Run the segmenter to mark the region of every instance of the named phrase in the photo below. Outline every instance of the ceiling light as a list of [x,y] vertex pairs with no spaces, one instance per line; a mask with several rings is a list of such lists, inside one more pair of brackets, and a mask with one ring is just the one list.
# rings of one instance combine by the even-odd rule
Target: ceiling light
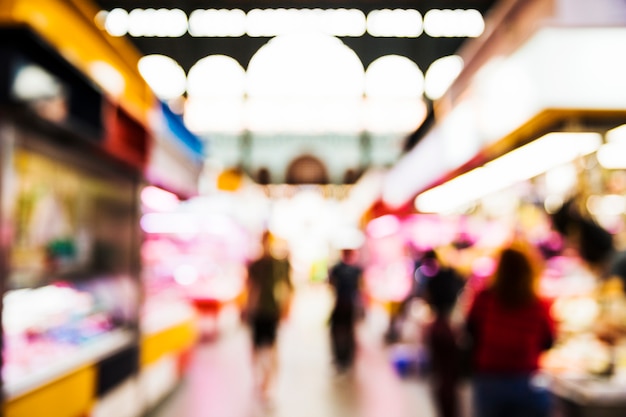
[[189,70],[187,81],[187,91],[189,97],[215,98],[220,97],[243,98],[245,91],[246,76],[243,67],[233,58],[223,55],[212,55],[201,59]]
[[365,32],[366,24],[366,18],[362,11],[355,9],[283,9],[254,9],[248,12],[246,22],[248,35],[254,37],[270,37],[294,33],[311,32],[337,36],[361,36]]
[[105,22],[105,28],[111,36],[121,37],[127,34],[129,25],[129,16],[127,11],[121,8],[117,8],[112,10],[107,14]]
[[483,32],[485,27],[484,20],[481,14],[476,10],[471,9],[467,10],[459,9],[454,10],[446,9],[447,10],[432,9],[425,14],[424,19],[424,32],[432,37],[479,37]]
[[420,36],[423,30],[422,26],[422,17],[419,11],[415,10],[407,10],[397,9],[393,10],[387,9],[375,10],[369,13],[367,17],[367,30],[370,35],[377,37],[400,37],[415,38]]
[[607,142],[626,142],[626,125],[621,125],[607,132],[605,137],[606,137]]
[[597,159],[600,165],[606,169],[626,169],[626,142],[617,141],[615,142],[609,142],[604,144],[597,152]]
[[184,35],[187,31],[187,16],[181,9],[161,9],[135,9],[130,12],[128,16],[128,33],[134,37],[179,37]]
[[184,71],[176,61],[169,57],[162,55],[149,55],[141,58],[138,63],[138,68],[142,76],[146,81],[158,97],[165,100],[176,98],[183,94],[186,88],[186,76]]
[[464,66],[463,59],[459,56],[453,55],[438,59],[432,63],[426,72],[424,83],[424,89],[426,96],[432,100],[436,100],[442,97],[456,78],[457,78]]
[[245,12],[239,9],[228,10],[224,9],[211,9],[207,10],[195,10],[190,14],[188,23],[189,27],[189,33],[193,36],[220,37],[236,37],[243,36],[246,32],[246,16]]
[[395,55],[389,55],[378,58],[369,65],[365,74],[365,92],[368,97],[408,97],[417,98],[422,96],[424,88],[424,75],[415,62],[403,56]]
[[417,210],[425,212],[450,212],[490,194],[541,174],[553,168],[572,161],[581,156],[587,155],[597,150],[601,143],[601,138],[598,133],[586,132],[552,132],[528,144],[514,150],[497,159],[417,196],[415,203]]

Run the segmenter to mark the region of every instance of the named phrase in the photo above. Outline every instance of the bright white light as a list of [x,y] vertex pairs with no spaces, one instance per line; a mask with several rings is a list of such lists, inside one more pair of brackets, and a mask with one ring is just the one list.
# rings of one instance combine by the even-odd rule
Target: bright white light
[[128,32],[131,36],[135,37],[144,36],[156,36],[152,28],[152,18],[156,11],[155,9],[133,9],[129,14],[129,23]]
[[412,38],[419,37],[423,32],[422,17],[418,10],[407,10],[397,9],[393,10],[387,9],[375,10],[369,13],[367,17],[367,30],[370,35],[377,37],[407,37]]
[[338,36],[361,36],[365,32],[366,22],[365,16],[360,10],[352,9],[331,9],[327,10],[317,9],[254,9],[248,12],[246,22],[248,35],[252,37],[269,37],[306,32],[312,32]]
[[138,63],[138,68],[142,76],[159,98],[167,100],[179,97],[184,93],[186,86],[186,76],[184,71],[176,61],[166,56],[160,55],[149,55],[141,58]]
[[564,202],[563,197],[559,195],[549,195],[545,198],[544,203],[544,208],[548,214],[553,214],[555,213],[563,206]]
[[246,106],[243,98],[229,97],[217,97],[215,98],[190,98],[185,101],[185,105],[184,118],[186,126],[192,131],[197,133],[216,132],[239,133],[245,128],[245,110]]
[[274,133],[278,132],[321,133],[353,133],[362,129],[362,100],[354,98],[334,98],[330,97],[322,98],[294,97],[275,98],[269,97],[259,97],[246,100],[246,129],[253,131]]
[[463,27],[465,36],[472,37],[479,37],[484,32],[485,26],[484,18],[480,12],[474,9],[470,9],[465,11],[463,21]]
[[199,232],[198,225],[196,218],[187,214],[177,213],[146,213],[140,220],[141,229],[145,232],[150,234],[170,234],[193,235],[197,234]]
[[461,72],[464,66],[463,59],[459,56],[453,55],[438,59],[432,63],[426,72],[425,76],[424,85],[425,95],[432,100],[436,100],[441,98]]
[[366,18],[362,11],[357,9],[331,9],[324,12],[325,16],[323,24],[325,29],[321,32],[336,36],[348,36],[355,37],[362,36],[366,30]]
[[192,236],[198,234],[203,234],[223,237],[236,232],[237,227],[231,218],[227,215],[215,213],[165,212],[143,214],[139,224],[144,232],[148,233],[159,234],[176,234],[186,236]]
[[114,97],[120,96],[123,92],[125,88],[125,80],[121,73],[107,62],[101,61],[94,61],[89,66],[89,72],[99,85],[107,91],[111,95]]
[[618,141],[619,142],[609,142],[603,145],[597,152],[597,158],[600,165],[606,169],[622,169],[626,168],[626,143]]
[[13,87],[13,94],[18,98],[24,100],[31,100],[46,97],[56,97],[62,94],[63,88],[59,81],[53,76],[41,67],[34,65],[28,65],[19,69]]
[[178,206],[179,200],[175,194],[154,186],[146,186],[141,193],[141,200],[144,205],[153,210],[160,211],[170,211],[174,209]]
[[548,170],[545,175],[546,191],[549,195],[565,195],[577,184],[577,174],[576,167],[572,164],[564,164]]
[[626,125],[622,125],[607,132],[605,137],[607,142],[597,151],[597,160],[602,167],[606,169],[626,169]]
[[387,55],[377,59],[370,64],[365,73],[365,92],[368,97],[409,97],[414,98],[422,96],[424,88],[424,75],[417,65],[411,59],[397,55]]
[[495,170],[501,178],[506,178],[513,182],[517,182],[531,178],[543,173],[554,167],[570,162],[581,156],[587,155],[596,151],[601,143],[601,137],[598,133],[588,132],[552,132],[485,165],[491,170]]
[[187,90],[189,97],[237,97],[242,98],[245,92],[245,86],[246,78],[245,71],[241,65],[233,58],[223,55],[213,55],[201,59],[190,69],[187,81]]
[[489,143],[500,139],[518,127],[522,125],[534,115],[537,110],[532,106],[536,96],[537,86],[532,80],[528,71],[519,61],[496,56],[483,65],[474,77],[474,81],[476,121],[482,134]]
[[607,142],[626,142],[626,125],[622,125],[612,129],[606,133],[606,138]]
[[129,15],[127,11],[120,8],[116,8],[111,10],[106,17],[105,28],[110,35],[114,36],[119,37],[123,36],[127,34],[129,29]]
[[129,14],[129,24],[128,33],[134,37],[179,37],[184,35],[187,31],[187,16],[181,9],[162,9],[157,10],[153,9],[134,9]]
[[193,284],[198,280],[199,273],[196,267],[186,264],[184,264],[177,267],[173,273],[174,279],[178,284],[185,286]]
[[595,216],[617,216],[623,214],[626,210],[626,200],[624,196],[612,194],[603,196],[593,195],[587,199],[586,206],[589,212]]
[[250,97],[305,97],[310,98],[333,97],[361,97],[363,93],[364,73],[362,64],[355,52],[338,39],[331,36],[316,34],[299,34],[278,37],[271,40],[254,55],[250,61],[247,72],[248,81],[247,92]]
[[373,238],[378,239],[386,237],[394,234],[398,232],[400,228],[400,221],[396,216],[392,215],[384,215],[373,220],[369,222],[366,228],[367,234]]
[[425,102],[420,98],[377,98],[371,99],[369,98],[364,101],[363,112],[364,112],[363,119],[364,127],[368,132],[385,133],[394,132],[404,135],[408,134],[416,129],[422,123],[426,116],[427,112],[427,108]]
[[239,9],[228,10],[224,9],[209,9],[207,10],[196,10],[191,13],[189,17],[189,33],[193,36],[220,37],[236,37],[243,36],[246,32],[246,13]]
[[457,177],[440,186],[431,189],[417,196],[415,200],[415,206],[419,211],[427,213],[448,212],[454,210],[491,192],[499,187],[493,187],[493,183],[489,179],[489,175],[485,172],[485,168],[478,168]]
[[425,14],[424,19],[424,32],[432,37],[478,37],[484,32],[484,20],[481,14],[477,11],[472,9],[466,10],[458,9],[454,10],[446,9],[447,10],[432,9]]
[[563,132],[552,132],[497,159],[441,185],[431,189],[417,196],[415,203],[417,209],[424,212],[449,212],[489,194],[505,188],[543,173],[554,167],[567,163],[579,157],[592,153],[600,146],[601,138],[599,134],[583,132],[579,133]]
[[440,128],[436,125],[420,142],[418,146],[401,158],[388,173],[383,182],[382,199],[385,205],[394,208],[400,207],[421,191],[445,174],[449,169],[445,162]]

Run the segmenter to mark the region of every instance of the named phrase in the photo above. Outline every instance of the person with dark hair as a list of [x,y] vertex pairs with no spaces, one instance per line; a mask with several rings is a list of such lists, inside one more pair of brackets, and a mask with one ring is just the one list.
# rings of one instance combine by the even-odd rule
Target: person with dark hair
[[[287,259],[280,259],[272,255],[271,248],[271,235],[267,231],[262,234],[262,245],[263,251],[260,257],[251,262],[248,267],[248,300],[247,313],[252,332],[253,358],[257,373],[258,383],[261,395],[266,397],[273,379],[275,375],[278,363],[276,345],[277,328],[284,308],[293,289],[289,274],[290,268]],[[278,295],[282,293],[285,299],[279,299]]]
[[443,265],[434,250],[425,253],[420,270],[423,281],[423,296],[428,303],[434,315],[434,320],[426,330],[425,335],[425,342],[429,353],[431,369],[431,379],[436,410],[440,417],[457,417],[459,413],[458,386],[461,375],[461,354],[457,335],[450,322],[450,317],[459,295],[464,286],[465,282],[453,268]]
[[334,291],[335,299],[330,318],[330,327],[331,345],[334,363],[338,371],[343,372],[348,370],[352,366],[356,352],[355,325],[359,317],[361,280],[363,271],[357,263],[358,252],[353,249],[342,249],[341,254],[341,260],[329,270],[329,283]]
[[591,218],[582,214],[576,207],[574,201],[571,200],[563,204],[560,209],[551,216],[553,226],[567,241],[572,246],[576,249],[582,259],[601,276],[611,272],[608,269],[615,255],[615,249],[614,240],[612,234],[599,225]]
[[[626,251],[616,249],[613,235],[598,224],[589,215],[585,215],[575,204],[573,199],[566,202],[552,217],[553,226],[565,239],[568,245],[575,250],[591,271],[598,279],[597,297],[600,308],[600,313],[595,323],[594,330],[596,337],[609,345],[613,346],[626,336]],[[612,372],[611,368],[607,372]]]
[[539,260],[532,256],[528,249],[509,247],[501,251],[491,285],[477,294],[469,310],[466,326],[473,343],[472,365],[475,415],[481,417],[548,417],[550,410],[550,396],[546,388],[534,383],[541,353],[552,346],[555,335],[555,327],[547,305],[536,293],[536,282],[539,275]]

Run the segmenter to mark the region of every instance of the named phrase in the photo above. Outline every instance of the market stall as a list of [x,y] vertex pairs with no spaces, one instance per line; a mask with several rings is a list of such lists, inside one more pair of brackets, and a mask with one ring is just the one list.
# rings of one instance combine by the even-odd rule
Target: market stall
[[[108,38],[92,24],[97,10],[88,2],[72,1],[13,1],[0,5],[0,272],[2,307],[3,363],[2,372],[3,416],[47,415],[57,417],[137,416],[144,413],[180,380],[188,352],[196,339],[195,314],[188,304],[176,304],[165,317],[158,308],[145,306],[141,266],[140,191],[150,180],[175,189],[183,198],[193,195],[202,156],[200,144],[191,140],[164,112],[132,63],[139,55],[121,39]],[[173,175],[168,182],[153,167],[169,157],[173,162],[167,165]],[[37,16],[46,15],[45,24]]]
[[[76,416],[93,407],[93,403],[135,372],[138,350],[136,341],[140,289],[136,271],[138,239],[135,197],[142,169],[140,157],[124,161],[102,150],[107,128],[101,118],[106,101],[101,92],[28,28],[3,28],[3,38],[12,41],[2,44],[3,86],[1,126],[2,134],[2,252],[4,261],[2,271],[3,299],[2,323],[4,339],[2,378],[6,416],[36,415],[49,408],[54,416]],[[135,141],[149,141],[146,130]],[[77,399],[66,405],[58,402],[70,397]],[[117,126],[121,130],[128,128],[122,119]]]
[[542,366],[550,377],[552,389],[563,415],[624,415],[626,391],[622,337],[608,343],[599,336],[596,328],[601,316],[619,323],[626,297],[622,289],[616,291],[573,245],[555,231],[550,216],[572,197],[592,221],[610,232],[618,251],[624,248],[624,224],[623,183],[624,154],[616,151],[626,119],[625,83],[623,75],[624,61],[615,51],[626,35],[624,25],[626,15],[622,5],[610,0],[592,4],[573,1],[503,1],[491,14],[486,36],[468,43],[460,53],[466,66],[446,95],[435,104],[435,123],[410,152],[390,171],[383,189],[383,201],[391,211],[414,200],[416,212],[452,216],[468,216],[481,219],[498,219],[508,239],[523,238],[539,247],[547,264],[541,282],[541,293],[553,300],[552,312],[560,325],[557,345],[544,358]]

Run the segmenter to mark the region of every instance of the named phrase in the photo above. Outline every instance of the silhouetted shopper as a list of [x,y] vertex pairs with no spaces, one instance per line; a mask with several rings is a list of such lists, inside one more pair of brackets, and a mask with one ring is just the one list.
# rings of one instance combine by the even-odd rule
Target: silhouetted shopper
[[[276,344],[277,329],[286,303],[291,295],[292,289],[289,273],[290,268],[287,259],[278,259],[271,254],[271,235],[266,231],[262,237],[263,253],[259,258],[250,263],[248,267],[248,319],[252,328],[253,349],[255,370],[261,394],[266,396],[275,375],[278,364]],[[284,294],[285,299],[278,299],[277,294]]]
[[460,364],[461,358],[457,335],[450,323],[450,316],[465,282],[454,269],[441,264],[434,251],[428,251],[424,256],[420,269],[424,282],[424,297],[429,304],[434,314],[434,319],[430,326],[426,329],[425,336],[431,364],[431,378],[436,410],[439,417],[458,417],[459,413],[458,387],[461,374]]
[[329,282],[335,292],[335,300],[330,319],[331,346],[335,365],[339,371],[344,371],[350,368],[354,361],[356,350],[355,325],[359,315],[360,299],[360,290],[362,275],[362,268],[357,265],[357,251],[352,249],[343,249],[341,255],[341,260],[329,270]]
[[467,329],[473,341],[473,379],[475,415],[479,417],[548,417],[550,410],[550,397],[546,388],[534,383],[540,354],[552,345],[554,337],[554,323],[550,316],[548,307],[536,293],[535,284],[539,274],[537,262],[526,249],[509,247],[501,251],[491,285],[485,290],[477,294],[470,309],[467,321]]

